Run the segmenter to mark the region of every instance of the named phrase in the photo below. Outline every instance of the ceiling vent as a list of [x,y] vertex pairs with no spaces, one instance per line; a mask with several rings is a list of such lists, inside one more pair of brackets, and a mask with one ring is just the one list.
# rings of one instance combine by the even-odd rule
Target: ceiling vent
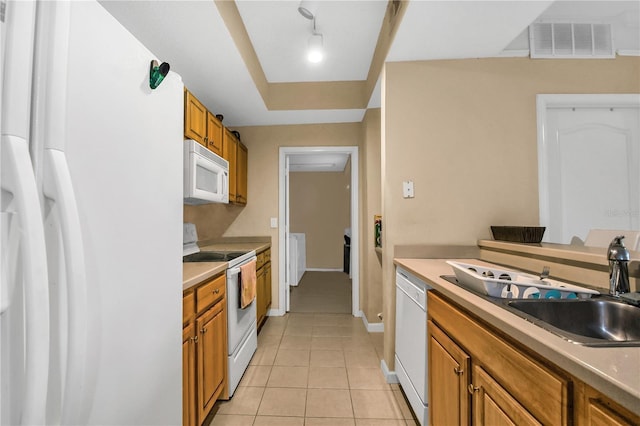
[[531,58],[615,58],[615,52],[612,39],[612,24],[592,23],[534,23],[529,28],[530,54]]

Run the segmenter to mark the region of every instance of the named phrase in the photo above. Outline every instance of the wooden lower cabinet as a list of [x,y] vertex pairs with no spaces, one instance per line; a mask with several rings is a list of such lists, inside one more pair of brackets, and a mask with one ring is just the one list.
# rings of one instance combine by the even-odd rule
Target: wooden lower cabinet
[[531,425],[542,425],[536,419],[495,380],[479,365],[473,366],[472,383],[469,388],[469,393],[473,393],[473,405],[474,409],[473,422],[476,425],[485,425],[489,426],[498,425],[520,425],[524,426]]
[[623,426],[640,425],[640,416],[634,414],[620,406],[609,398],[584,383],[576,382],[575,386],[576,392],[576,404],[577,420],[576,424],[580,426]]
[[224,387],[226,356],[220,349],[225,346],[226,334],[226,325],[224,305],[225,301],[221,300],[197,319],[197,330],[199,334],[197,355],[198,375],[198,413],[201,420],[207,416]]
[[256,300],[257,320],[258,326],[264,321],[266,314],[264,303],[265,293],[265,271],[264,267],[257,270],[257,280],[256,284],[257,288]]
[[[438,292],[430,291],[428,298],[428,333],[437,337],[443,334],[450,339],[451,344],[445,352],[462,365],[467,362],[465,356],[469,357],[472,373],[469,378],[467,396],[458,390],[455,394],[460,395],[455,402],[447,401],[447,406],[442,406],[443,402],[434,400],[429,409],[435,415],[452,412],[468,403],[468,395],[472,395],[470,406],[471,423],[491,425],[500,424],[537,424],[564,425],[572,423],[570,392],[571,384],[567,377],[512,345],[505,339],[465,312],[439,296]],[[452,377],[434,381],[430,379],[429,396],[444,392],[443,386],[452,381]],[[443,355],[436,349],[434,353],[429,352],[429,363],[434,362]],[[433,425],[449,424],[434,417]],[[455,397],[454,392],[450,392],[451,398]],[[470,424],[464,420],[459,424]],[[431,368],[429,374],[434,374]]]
[[[216,401],[224,393],[227,382],[227,334],[226,303],[226,274],[221,274],[196,286],[183,295],[183,425],[198,426],[203,423]],[[192,310],[189,314],[185,313],[187,309]]]
[[630,412],[550,362],[515,342],[492,327],[485,324],[435,291],[430,291],[428,297],[428,348],[429,410],[430,424],[434,426],[445,425],[572,425],[584,426],[607,425],[640,425],[640,417]]
[[439,390],[429,393],[429,424],[436,425],[464,425],[469,424],[469,418],[470,396],[467,389],[470,382],[470,357],[441,330],[430,321],[428,321],[428,372],[429,388]]
[[257,254],[257,298],[256,302],[257,312],[257,323],[259,328],[263,324],[266,319],[266,314],[271,305],[271,255],[270,248]]
[[183,417],[183,426],[195,426],[197,419],[195,400],[195,383],[196,359],[195,350],[196,342],[195,325],[192,323],[183,328]]
[[271,266],[271,261],[265,264],[265,287],[264,296],[265,294],[264,303],[266,313],[270,309],[272,302],[272,287]]

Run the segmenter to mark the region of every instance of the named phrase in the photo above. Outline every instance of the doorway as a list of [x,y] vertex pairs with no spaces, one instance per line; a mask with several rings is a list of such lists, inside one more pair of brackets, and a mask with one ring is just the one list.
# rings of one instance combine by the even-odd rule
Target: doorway
[[350,177],[350,218],[351,240],[349,258],[351,277],[351,315],[360,317],[359,302],[359,231],[358,216],[359,212],[358,205],[358,147],[334,147],[328,146],[326,147],[281,147],[279,151],[279,282],[279,305],[278,314],[283,315],[291,309],[290,288],[295,278],[295,274],[291,274],[290,265],[293,257],[290,241],[291,226],[290,219],[290,176],[292,159],[303,157],[321,163],[328,156],[334,155],[339,156],[348,156],[351,170]]
[[541,224],[547,227],[545,241],[568,244],[576,237],[584,241],[589,230],[598,228],[605,229],[636,230],[640,229],[640,130],[640,95],[538,95],[538,140],[540,219]]

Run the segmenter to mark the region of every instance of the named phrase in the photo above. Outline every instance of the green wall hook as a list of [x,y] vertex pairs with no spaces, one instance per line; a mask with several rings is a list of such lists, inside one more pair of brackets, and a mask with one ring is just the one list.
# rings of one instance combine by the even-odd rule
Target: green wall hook
[[161,83],[170,70],[170,65],[165,62],[159,65],[157,60],[152,60],[150,64],[150,68],[149,83],[151,89],[156,89]]

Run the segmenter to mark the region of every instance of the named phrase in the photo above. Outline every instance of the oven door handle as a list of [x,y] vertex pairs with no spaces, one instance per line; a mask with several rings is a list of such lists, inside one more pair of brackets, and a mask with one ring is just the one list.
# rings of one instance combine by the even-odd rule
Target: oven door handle
[[232,275],[236,275],[240,274],[241,270],[239,267],[237,267],[235,268],[227,269],[227,277],[231,276]]

